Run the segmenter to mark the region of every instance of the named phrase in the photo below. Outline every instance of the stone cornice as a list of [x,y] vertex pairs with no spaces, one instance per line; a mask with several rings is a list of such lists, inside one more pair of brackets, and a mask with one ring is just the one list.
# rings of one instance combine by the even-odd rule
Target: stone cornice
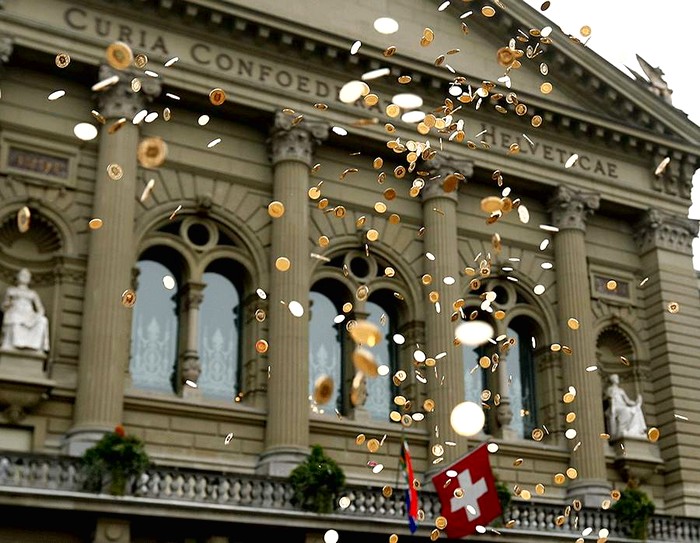
[[569,229],[586,230],[586,221],[588,217],[599,208],[600,202],[600,196],[598,193],[575,190],[565,186],[559,186],[555,194],[549,201],[549,209],[552,215],[552,221],[554,225],[561,230]]
[[650,209],[636,225],[634,239],[641,254],[653,249],[663,249],[692,255],[692,241],[698,234],[700,221],[675,215],[655,209]]
[[312,163],[314,147],[327,138],[329,131],[329,123],[304,119],[296,125],[293,117],[279,110],[275,116],[274,123],[269,140],[270,150],[270,158],[273,165],[283,161],[301,161],[309,167]]

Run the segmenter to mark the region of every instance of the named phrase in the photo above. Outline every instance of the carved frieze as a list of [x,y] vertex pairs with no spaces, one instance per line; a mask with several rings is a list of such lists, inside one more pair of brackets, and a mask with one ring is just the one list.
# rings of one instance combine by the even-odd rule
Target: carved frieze
[[[692,157],[678,153],[674,153],[668,157],[670,160],[666,166],[653,177],[652,188],[657,191],[673,196],[677,196],[686,199],[691,199],[692,179],[697,167]],[[661,165],[667,157],[667,155],[657,153],[655,156],[655,165]]]
[[556,191],[555,195],[549,200],[549,209],[552,215],[552,224],[561,230],[568,229],[577,229],[585,232],[587,218],[591,215],[599,208],[600,200],[600,195],[597,193],[577,190],[564,186],[559,186]]
[[697,220],[691,219],[655,209],[650,209],[636,225],[634,238],[640,252],[643,253],[652,249],[664,249],[691,255],[692,251],[692,241],[698,234],[699,228]]

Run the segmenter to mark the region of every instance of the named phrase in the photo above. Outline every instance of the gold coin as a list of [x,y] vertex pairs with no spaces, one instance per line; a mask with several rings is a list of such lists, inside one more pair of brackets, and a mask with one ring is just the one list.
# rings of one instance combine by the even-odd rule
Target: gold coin
[[391,267],[389,266],[385,268],[384,273],[387,277],[394,277],[395,275],[395,270]]
[[289,270],[291,266],[291,264],[290,260],[286,257],[278,257],[275,262],[275,266],[277,270],[285,272]]
[[122,293],[121,298],[121,302],[124,307],[130,308],[134,306],[136,302],[136,295],[135,291],[131,289],[127,289]]
[[279,201],[272,201],[268,206],[268,213],[271,217],[276,218],[282,217],[285,212],[285,208],[283,203]]
[[25,233],[30,229],[31,214],[30,209],[26,206],[24,206],[18,210],[16,219],[17,223],[17,227],[20,233]]
[[446,528],[447,524],[447,519],[443,516],[437,516],[435,520],[435,525],[437,529],[443,530]]
[[355,441],[356,445],[362,445],[365,441],[366,438],[364,434],[363,435],[362,433],[357,435]]
[[430,537],[431,541],[435,541],[439,538],[440,534],[440,531],[437,529],[433,529],[431,532]]
[[561,473],[558,473],[553,476],[554,483],[559,485],[564,484],[565,480],[566,480],[565,475]]
[[377,241],[379,237],[379,232],[375,229],[369,229],[367,232],[366,236],[369,241]]
[[542,126],[541,125],[543,121],[542,117],[538,115],[534,115],[531,121],[531,125],[536,128],[540,126]]
[[386,212],[387,208],[386,204],[382,202],[376,202],[374,206],[374,210],[378,213],[382,213]]
[[167,146],[161,137],[147,137],[140,141],[137,150],[137,158],[140,165],[145,168],[156,168],[162,165],[167,156]]
[[145,67],[148,62],[148,58],[145,54],[141,53],[138,54],[134,56],[134,64],[137,68],[142,69]]
[[432,276],[429,274],[425,274],[421,277],[421,281],[423,285],[430,285],[432,282]]
[[261,322],[262,322],[266,319],[266,314],[264,310],[259,308],[255,312],[255,317],[256,321]]
[[70,64],[71,58],[68,54],[64,52],[61,52],[56,55],[55,59],[55,63],[57,67],[61,68],[65,68]]
[[378,157],[374,159],[373,164],[374,169],[380,169],[383,165],[383,159],[380,157]]
[[256,341],[255,346],[257,352],[261,354],[267,352],[269,345],[267,341],[263,339],[260,339]]
[[373,106],[375,105],[379,102],[379,98],[376,94],[372,93],[366,95],[363,99],[364,103],[369,106]]
[[116,70],[123,70],[129,67],[133,60],[133,53],[129,45],[120,41],[116,41],[109,45],[106,50],[106,58],[109,65]]
[[366,221],[366,217],[363,215],[364,216],[360,216],[356,221],[356,228],[360,229],[361,228],[363,227]]
[[320,188],[316,186],[314,187],[309,188],[308,193],[309,198],[313,200],[317,200],[320,197],[321,193]]
[[557,352],[561,351],[561,345],[557,343],[555,343],[550,346],[550,350],[553,352]]
[[605,499],[601,504],[601,508],[604,510],[609,510],[612,504],[610,499]]
[[568,327],[573,330],[578,330],[580,326],[580,324],[578,320],[574,318],[569,318],[567,322]]
[[394,422],[400,422],[401,420],[401,414],[397,411],[391,411],[390,414],[390,420],[392,420]]
[[568,412],[566,416],[566,422],[569,423],[573,423],[576,419],[576,413],[574,412]]
[[607,290],[611,291],[616,289],[617,287],[617,282],[614,280],[609,280],[608,282],[607,280],[606,286]]
[[535,487],[535,490],[538,495],[544,495],[545,493],[545,487],[542,483],[538,483]]
[[395,225],[400,223],[401,219],[399,215],[395,213],[392,213],[389,217],[389,223]]
[[391,118],[395,118],[399,116],[401,111],[399,106],[395,104],[392,103],[387,106],[385,111],[387,116]]
[[121,166],[117,164],[109,164],[107,167],[107,173],[110,179],[117,181],[123,178],[123,170]]
[[94,218],[89,221],[88,225],[90,229],[95,230],[100,229],[103,225],[103,221],[98,218]]
[[522,458],[518,458],[513,462],[513,466],[517,467],[523,464],[524,460]]
[[392,496],[393,492],[392,486],[386,485],[382,488],[382,493],[385,498],[388,498]]
[[577,478],[578,477],[578,473],[576,469],[572,467],[571,467],[566,470],[566,475],[572,480]]
[[592,30],[590,26],[586,25],[583,25],[580,30],[580,34],[584,37],[589,37],[591,34]]
[[434,411],[435,407],[435,401],[429,398],[430,399],[426,399],[423,403],[423,407],[426,412],[430,412]]
[[171,117],[171,112],[170,108],[166,107],[163,111],[163,118],[165,122],[170,121]]
[[515,109],[516,113],[518,116],[522,116],[526,114],[527,112],[527,107],[524,103],[520,103],[516,105]]
[[490,367],[491,365],[491,359],[487,356],[482,356],[479,360],[479,364],[482,368],[486,369]]
[[380,446],[380,444],[378,440],[373,438],[368,441],[367,442],[367,446],[368,450],[372,453],[376,453],[378,450]]
[[463,498],[464,494],[464,490],[461,488],[456,488],[453,493],[453,496],[458,499],[459,499]]
[[564,394],[563,399],[564,403],[568,404],[573,402],[575,400],[575,396],[573,393],[569,392],[568,392]]
[[536,441],[542,441],[544,434],[543,430],[539,428],[535,428],[534,430],[533,428],[531,435],[532,435],[532,439]]
[[398,539],[399,539],[397,534],[391,534],[389,538],[389,543],[398,543]]
[[349,302],[347,302],[343,304],[342,310],[344,313],[348,313],[352,311],[353,307],[353,304]]
[[436,444],[432,447],[431,451],[434,456],[438,457],[443,455],[444,453],[444,447],[440,444]]
[[436,304],[439,300],[439,293],[436,291],[431,291],[429,294],[429,298],[431,302],[432,303]]
[[680,310],[680,304],[677,302],[670,302],[667,307],[669,313],[675,314],[679,312]]
[[493,7],[489,6],[483,6],[481,10],[482,15],[488,18],[489,18],[493,17],[496,13],[496,11]]
[[647,430],[647,436],[650,442],[654,443],[658,441],[660,434],[659,430],[656,427],[652,427]]
[[505,311],[501,310],[498,310],[494,312],[494,318],[498,320],[502,320],[504,319],[506,315]]
[[573,509],[577,512],[579,512],[581,509],[583,504],[582,504],[581,500],[577,499],[574,499],[572,503]]
[[424,364],[425,362],[426,367],[434,367],[436,364],[436,359],[431,357],[427,357],[429,358],[426,358]]
[[333,210],[334,215],[338,218],[342,218],[346,215],[346,210],[344,206],[340,205],[341,206],[336,206]]
[[393,200],[395,199],[397,194],[395,189],[393,188],[387,188],[383,193],[384,198],[389,201]]
[[356,293],[356,298],[361,301],[363,301],[367,299],[369,295],[369,289],[366,285],[362,285],[357,288]]
[[319,246],[323,247],[327,247],[329,245],[330,241],[328,237],[324,235],[322,235],[321,237],[320,235],[318,242]]
[[555,524],[558,526],[562,526],[566,521],[566,517],[562,515],[558,515],[555,519]]
[[136,93],[140,91],[142,87],[142,84],[139,78],[133,78],[130,83],[131,90]]
[[412,77],[409,75],[402,75],[398,77],[397,81],[401,84],[407,84],[411,82],[412,81]]
[[621,496],[621,492],[619,490],[615,489],[613,489],[610,494],[611,498],[615,501],[619,500]]
[[210,91],[209,95],[209,99],[212,105],[219,106],[225,102],[226,98],[226,94],[224,90],[220,88],[215,88]]
[[399,179],[403,178],[405,176],[406,172],[406,168],[403,166],[397,166],[394,170],[394,176]]
[[551,93],[553,89],[553,85],[549,82],[545,82],[540,85],[540,91],[544,94],[546,95]]
[[523,489],[520,494],[520,498],[524,499],[525,500],[530,500],[531,498],[531,493],[529,490]]

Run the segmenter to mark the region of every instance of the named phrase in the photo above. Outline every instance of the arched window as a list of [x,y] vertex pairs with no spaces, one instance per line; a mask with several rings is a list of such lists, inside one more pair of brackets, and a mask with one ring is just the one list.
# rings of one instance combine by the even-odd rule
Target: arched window
[[[336,408],[341,414],[344,410],[343,399],[341,394],[344,378],[343,364],[344,359],[341,339],[343,335],[343,323],[337,323],[333,321],[339,313],[338,309],[333,301],[324,293],[313,289],[310,294],[309,362],[309,394],[312,394],[316,380],[323,375],[328,375],[333,379],[334,387],[333,393],[328,403],[324,406],[319,406],[319,413],[335,414]],[[315,287],[323,291],[323,285]]]
[[367,398],[365,407],[373,419],[387,421],[393,404],[394,386],[390,377],[397,369],[395,345],[391,339],[396,327],[396,319],[395,312],[390,304],[390,294],[385,291],[376,291],[365,304],[365,310],[368,320],[378,326],[382,332],[382,341],[371,349],[378,366],[386,366],[389,370],[388,375],[380,375],[372,379],[368,379],[367,386]]
[[210,265],[203,275],[204,290],[199,316],[199,337],[198,350],[201,372],[198,381],[198,386],[204,396],[224,400],[232,400],[238,391],[239,373],[240,331],[240,297],[239,290],[230,278],[232,266],[231,262],[217,261]]
[[530,436],[532,431],[537,425],[537,412],[535,378],[536,371],[534,361],[534,330],[533,323],[525,317],[516,317],[509,324],[507,331],[508,338],[516,340],[507,351],[506,362],[498,371],[508,371],[508,393],[513,417],[511,425],[520,437],[526,438]]
[[178,312],[177,301],[180,281],[176,266],[172,266],[178,258],[172,252],[166,250],[159,252],[152,250],[143,255],[142,259],[137,263],[138,275],[137,302],[134,308],[132,323],[132,333],[130,371],[134,388],[161,392],[174,393],[172,376],[177,364],[178,338]]

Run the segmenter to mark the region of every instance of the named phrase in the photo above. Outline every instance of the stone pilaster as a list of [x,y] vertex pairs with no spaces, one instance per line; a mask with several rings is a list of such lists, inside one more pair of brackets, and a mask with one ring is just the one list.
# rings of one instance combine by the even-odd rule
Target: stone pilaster
[[[692,263],[692,242],[698,233],[698,221],[652,208],[645,213],[634,229],[641,262],[641,273],[648,278],[638,292],[643,307],[650,358],[648,381],[651,385],[656,401],[656,423],[661,436],[658,442],[664,464],[665,493],[665,511],[670,514],[689,516],[700,516],[700,489],[691,482],[700,478],[700,450],[697,437],[688,429],[690,423],[676,417],[678,413],[692,421],[700,418],[700,409],[697,402],[697,384],[700,380],[700,368],[697,363],[697,355],[700,350],[700,300],[698,296],[697,276]],[[672,304],[677,303],[677,313]]]
[[[578,472],[578,477],[569,483],[568,494],[582,499],[586,505],[598,507],[610,490],[607,481],[604,442],[600,437],[604,430],[604,420],[600,379],[593,373],[586,372],[586,368],[596,363],[596,339],[594,334],[585,240],[586,220],[599,206],[599,194],[580,191],[560,186],[549,204],[554,226],[560,229],[554,237],[560,342],[572,348],[572,354],[563,361],[564,390],[573,385],[577,392],[575,402],[569,406],[580,415],[572,426],[578,432],[574,439],[568,440],[572,450],[570,463]],[[579,330],[572,330],[567,324],[568,319],[574,317],[580,324]],[[579,440],[582,444],[576,449]]]
[[[467,451],[467,439],[456,434],[450,423],[450,415],[453,408],[464,400],[464,385],[462,355],[462,347],[454,344],[454,333],[455,325],[451,320],[454,301],[461,297],[456,215],[458,191],[445,192],[447,176],[456,175],[465,180],[473,174],[473,164],[468,161],[452,161],[439,156],[430,163],[433,175],[422,191],[423,224],[425,228],[423,236],[424,251],[434,254],[435,260],[424,259],[424,273],[432,275],[432,284],[425,287],[425,352],[428,357],[434,358],[443,353],[447,353],[436,361],[436,371],[427,371],[428,395],[437,403],[434,412],[428,415],[430,434],[430,450],[427,458],[435,459],[433,447],[438,444],[444,447],[444,461],[437,465],[429,464],[429,472],[438,470],[455,460]],[[440,313],[428,296],[432,290],[439,294]],[[446,277],[454,278],[454,283],[450,285],[443,282]],[[455,442],[457,446],[448,446],[445,442]]]
[[[314,146],[328,135],[328,124],[306,120],[293,127],[290,117],[278,111],[270,137],[271,157],[273,168],[273,199],[282,202],[285,207],[285,215],[272,220],[271,275],[269,303],[269,341],[268,362],[270,367],[267,398],[268,410],[264,451],[259,461],[258,472],[265,474],[285,476],[308,454],[308,416],[309,412],[308,391],[309,370],[308,321],[310,264],[309,255],[309,207],[307,193]],[[301,318],[293,316],[288,309],[288,303],[298,301],[306,312]],[[286,257],[292,263],[288,271],[280,271],[274,266],[279,257]]]
[[[131,284],[133,260],[133,232],[137,168],[138,127],[129,122],[136,112],[146,107],[149,98],[158,94],[160,85],[153,81],[143,87],[139,94],[131,91],[129,74],[113,72],[110,68],[102,66],[98,77],[104,79],[112,75],[119,75],[119,81],[97,96],[98,108],[108,121],[101,127],[92,216],[103,220],[104,225],[101,229],[90,232],[89,260],[87,265],[78,379],[73,428],[69,431],[66,449],[69,454],[79,455],[105,432],[113,429],[122,419],[124,380],[129,361],[129,342],[124,340],[130,336],[131,310],[121,304],[121,295]],[[110,164],[118,164],[124,172],[120,180],[113,180],[106,174]],[[123,117],[128,121],[113,134],[108,129],[114,121]]]
[[191,384],[196,385],[202,370],[198,351],[200,307],[204,297],[205,283],[189,282],[180,291],[180,333],[179,364],[178,371],[179,377],[177,385],[178,390],[182,392],[183,397],[194,398],[200,397],[199,391]]

